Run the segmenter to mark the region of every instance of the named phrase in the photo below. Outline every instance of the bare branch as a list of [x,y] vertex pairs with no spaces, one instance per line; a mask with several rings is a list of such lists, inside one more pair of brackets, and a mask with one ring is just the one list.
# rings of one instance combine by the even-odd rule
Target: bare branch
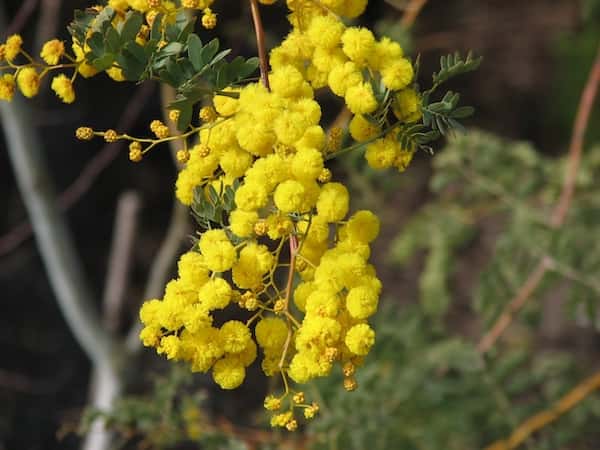
[[141,203],[140,197],[136,192],[128,191],[121,195],[118,204],[108,265],[108,274],[106,279],[103,300],[103,317],[105,326],[113,333],[117,332],[121,321],[123,302],[128,283],[128,278],[131,267],[132,251],[134,247],[138,214]]
[[0,103],[0,114],[2,118],[2,125],[7,141],[8,152],[19,188],[30,217],[37,243],[51,284],[59,306],[71,330],[89,358],[96,364],[114,361],[117,344],[104,329],[100,320],[100,316],[94,305],[93,296],[83,273],[81,260],[77,254],[72,238],[64,218],[59,211],[58,203],[42,154],[42,145],[31,126],[31,115],[22,99],[17,97],[10,103]]
[[[100,174],[114,161],[121,151],[124,145],[121,141],[116,143],[106,144],[86,165],[81,171],[79,175],[73,182],[59,197],[59,205],[62,211],[68,210],[82,198],[94,184]],[[134,125],[144,108],[155,88],[153,83],[144,83],[132,97],[118,121],[117,130],[124,130],[130,129]],[[31,225],[27,222],[22,222],[14,227],[11,231],[0,237],[0,257],[12,251],[31,236],[32,230]]]
[[[597,94],[600,81],[600,45],[581,97],[574,124],[568,155],[568,165],[561,195],[557,204],[553,211],[551,224],[558,229],[563,225],[572,202],[577,174],[580,164],[584,138],[592,108]],[[514,316],[528,301],[542,281],[547,271],[552,268],[552,262],[548,257],[543,257],[528,277],[513,299],[508,302],[503,312],[492,327],[482,338],[477,347],[482,354],[490,350],[510,324]]]

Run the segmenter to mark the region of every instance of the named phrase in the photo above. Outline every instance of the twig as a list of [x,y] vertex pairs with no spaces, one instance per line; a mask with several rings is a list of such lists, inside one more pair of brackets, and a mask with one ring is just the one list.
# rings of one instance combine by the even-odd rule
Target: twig
[[258,51],[259,55],[260,73],[262,82],[267,89],[270,89],[270,87],[268,75],[269,71],[264,32],[258,4],[256,0],[250,0],[251,12],[255,30]]
[[47,168],[42,158],[42,149],[40,141],[30,125],[32,117],[22,99],[16,97],[10,104],[4,103],[0,104],[0,112],[7,143],[8,152],[13,166],[14,173],[31,220],[42,259],[59,306],[71,330],[89,358],[96,364],[116,359],[117,344],[102,326],[98,312],[95,307],[92,295],[82,270],[82,263],[76,252],[72,237],[69,231],[64,218],[59,211],[56,196],[52,188]]
[[128,283],[128,278],[131,267],[132,253],[135,241],[135,234],[137,230],[137,220],[141,202],[139,195],[133,191],[129,191],[122,194],[118,202],[108,266],[108,274],[106,279],[103,300],[103,319],[106,328],[114,333],[118,331],[121,322],[123,302]]
[[[552,224],[559,229],[563,224],[571,204],[574,192],[577,173],[580,163],[584,137],[588,125],[591,112],[600,82],[600,45],[594,63],[592,67],[586,84],[583,90],[574,124],[568,156],[568,168],[560,198],[552,213]],[[551,267],[551,260],[543,256],[536,268],[532,271],[513,299],[507,304],[502,313],[490,330],[481,339],[477,347],[482,354],[490,350],[510,324],[514,316],[526,303],[541,283],[546,273]]]
[[557,229],[564,223],[573,198],[578,170],[581,162],[581,157],[585,135],[600,82],[600,47],[599,47],[587,82],[583,91],[573,128],[572,138],[570,143],[568,164],[560,199],[553,213],[552,223]]
[[[148,280],[143,295],[144,300],[153,298],[157,298],[161,296],[173,266],[173,262],[181,247],[183,240],[188,233],[189,227],[189,209],[174,198],[173,208],[166,235],[160,246],[157,254],[150,269]],[[141,324],[137,319],[128,333],[125,342],[125,347],[130,354],[136,354],[141,348],[141,343],[139,338],[139,334],[142,328]],[[161,101],[162,105],[166,105],[170,103],[174,96],[173,89],[165,85],[161,85]],[[176,165],[178,165],[174,156],[177,149],[175,146],[175,141],[170,141],[171,151]],[[172,133],[176,133],[176,130],[171,122],[167,121]]]
[[[105,145],[95,157],[87,163],[73,183],[59,196],[59,206],[62,211],[66,211],[79,201],[93,185],[100,174],[112,163],[122,150],[123,143],[119,142]],[[122,130],[130,129],[135,123],[143,110],[147,100],[151,97],[154,87],[153,83],[144,83],[133,96],[119,119],[117,129]],[[15,226],[11,231],[0,237],[0,257],[12,251],[32,235],[31,225],[26,221]]]
[[531,417],[526,420],[512,432],[508,439],[499,441],[485,448],[485,450],[512,450],[516,448],[530,436],[541,429],[558,419],[576,406],[596,390],[600,389],[600,372],[597,372],[579,384],[560,399],[550,408]]
[[401,26],[405,29],[411,28],[422,9],[428,1],[426,0],[411,0],[406,8],[403,16],[401,20]]
[[[108,272],[103,299],[103,321],[106,328],[113,333],[117,331],[119,326],[129,270],[131,265],[131,257],[137,226],[137,217],[140,206],[140,199],[138,194],[132,191],[128,191],[121,195],[118,202],[108,268]],[[94,366],[90,384],[90,405],[102,411],[110,411],[117,397],[123,389],[122,373],[100,366]],[[92,423],[82,446],[82,450],[102,450],[110,448],[114,437],[112,432],[107,429],[103,419],[98,418]]]
[[6,29],[3,37],[9,36],[16,33],[19,33],[25,26],[32,13],[34,12],[38,2],[38,0],[25,0],[21,5],[21,6],[11,22]]

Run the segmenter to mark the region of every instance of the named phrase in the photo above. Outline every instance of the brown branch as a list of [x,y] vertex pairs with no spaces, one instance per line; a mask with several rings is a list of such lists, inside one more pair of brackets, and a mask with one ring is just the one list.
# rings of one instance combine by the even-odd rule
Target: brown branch
[[13,34],[18,33],[24,28],[28,20],[37,7],[38,0],[25,0],[21,5],[17,13],[14,17],[12,21],[8,26],[5,31],[6,36],[9,36]]
[[500,440],[489,446],[484,450],[512,450],[516,448],[534,433],[555,421],[568,412],[576,406],[596,390],[600,389],[600,372],[599,371],[579,384],[560,399],[550,408],[534,415],[526,420],[512,432],[510,436],[505,440]]
[[[105,145],[95,157],[87,163],[73,183],[59,196],[59,204],[61,211],[67,211],[82,198],[95,182],[99,175],[112,163],[122,150],[123,142],[119,142]],[[129,130],[135,123],[142,112],[146,103],[154,90],[154,84],[146,83],[139,88],[126,107],[118,122],[117,130]],[[15,249],[32,235],[32,229],[29,222],[25,221],[14,227],[11,231],[0,237],[0,257],[9,253]]]
[[267,89],[270,89],[268,74],[269,72],[268,60],[266,50],[264,30],[257,1],[258,0],[250,0],[250,4],[256,37],[257,46],[259,55],[259,59],[261,78],[262,82]]
[[548,263],[546,259],[542,259],[519,290],[516,296],[510,301],[492,327],[482,338],[478,344],[477,348],[480,353],[487,353],[510,324],[516,313],[520,310],[535,291],[543,279],[548,269]]
[[581,162],[581,156],[586,132],[600,82],[600,46],[599,48],[587,82],[583,91],[573,128],[572,138],[569,149],[569,157],[567,170],[560,199],[553,212],[552,223],[557,229],[564,223],[573,198],[578,170]]
[[415,21],[422,9],[426,4],[428,0],[411,0],[406,8],[403,16],[401,20],[401,25],[404,29],[408,29],[412,27]]
[[[584,138],[587,127],[600,82],[600,45],[581,97],[574,123],[573,132],[569,148],[567,172],[559,200],[553,211],[551,224],[558,229],[563,225],[573,199],[577,174],[580,164]],[[482,354],[490,350],[510,324],[514,316],[527,302],[541,283],[546,273],[551,267],[551,260],[543,256],[536,268],[532,271],[513,299],[509,301],[504,310],[493,326],[481,339],[477,347]]]

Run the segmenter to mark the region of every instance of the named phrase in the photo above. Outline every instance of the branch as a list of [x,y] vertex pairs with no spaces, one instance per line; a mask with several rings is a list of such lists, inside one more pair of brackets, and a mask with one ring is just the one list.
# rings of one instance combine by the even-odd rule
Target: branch
[[524,421],[520,426],[516,428],[506,440],[500,440],[489,446],[484,450],[512,450],[516,448],[534,433],[555,421],[568,412],[590,395],[596,390],[600,389],[600,372],[597,373],[584,380],[555,403],[552,407],[533,416]]
[[[189,229],[189,209],[175,198],[167,231],[151,267],[143,296],[143,300],[161,297],[173,266],[173,262],[179,252],[183,240]],[[139,320],[135,320],[126,338],[125,345],[128,352],[135,355],[141,348],[139,336],[142,326]],[[173,88],[162,84],[161,89],[161,102],[166,113],[166,107],[173,99],[175,94]],[[177,149],[175,145],[176,141],[169,141],[175,165],[179,166],[175,157]],[[172,121],[164,120],[169,126],[172,135],[178,133]]]
[[581,156],[586,132],[600,82],[600,47],[599,47],[587,82],[583,91],[573,128],[572,138],[569,149],[569,156],[567,170],[560,199],[553,213],[552,223],[557,229],[564,223],[573,198],[578,170],[581,162]]
[[103,316],[105,327],[113,333],[118,331],[121,320],[123,302],[127,288],[129,275],[132,263],[132,256],[135,240],[135,236],[138,226],[138,215],[141,203],[140,197],[136,192],[128,191],[121,195],[118,202],[108,266],[108,274],[106,278],[103,300]]
[[250,0],[250,4],[256,37],[257,45],[259,56],[261,80],[264,85],[267,89],[270,89],[268,74],[269,72],[268,60],[266,52],[264,30],[257,1],[258,0]]
[[411,0],[409,4],[406,8],[403,16],[401,20],[401,25],[404,29],[408,29],[412,27],[416,19],[424,6],[427,2],[427,0]]
[[[99,176],[115,159],[120,153],[123,147],[123,141],[106,145],[84,166],[79,175],[65,191],[59,196],[59,206],[62,211],[67,211],[82,198],[93,185]],[[130,129],[134,125],[144,108],[147,101],[155,89],[153,83],[144,83],[136,92],[127,105],[118,122],[117,129],[122,130]],[[15,226],[11,231],[0,237],[0,257],[12,251],[32,235],[31,225],[26,221]]]
[[31,220],[41,256],[58,303],[63,315],[75,337],[89,358],[96,364],[108,361],[114,361],[117,344],[102,326],[98,312],[94,305],[93,297],[82,269],[83,265],[75,249],[74,243],[64,218],[59,211],[57,199],[50,180],[47,167],[42,157],[42,145],[36,133],[32,130],[31,123],[32,116],[21,98],[17,97],[10,103],[0,103],[0,114],[2,118],[2,125],[7,141],[8,152],[19,188]]
[[[567,172],[559,200],[553,211],[551,224],[558,229],[563,225],[572,202],[577,174],[580,164],[584,138],[592,108],[597,94],[600,81],[600,45],[586,84],[583,91],[574,123],[573,132],[569,148]],[[490,350],[510,324],[514,316],[526,303],[541,283],[546,273],[552,266],[551,261],[543,256],[536,268],[532,271],[513,299],[509,301],[501,315],[492,327],[481,339],[477,347],[482,354]]]

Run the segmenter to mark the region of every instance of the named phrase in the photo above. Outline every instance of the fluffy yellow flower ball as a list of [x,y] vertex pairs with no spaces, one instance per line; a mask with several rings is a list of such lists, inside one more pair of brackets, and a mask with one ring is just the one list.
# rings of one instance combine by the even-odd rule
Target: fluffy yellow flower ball
[[229,240],[224,230],[218,229],[214,230],[209,230],[203,233],[200,239],[199,244],[207,268],[214,272],[224,272],[231,269],[237,258],[237,255],[234,247]]
[[348,212],[349,206],[349,193],[345,186],[340,183],[327,183],[322,188],[316,205],[318,214],[319,217],[328,222],[337,222],[342,220]]
[[368,324],[364,323],[353,326],[347,331],[345,339],[345,343],[349,350],[356,355],[363,356],[367,354],[375,342],[375,333]]
[[21,92],[24,96],[29,98],[33,97],[38,94],[40,85],[40,77],[38,73],[34,68],[30,67],[26,67],[18,71],[16,80],[19,88]]
[[51,83],[51,88],[61,100],[65,103],[69,104],[75,102],[75,91],[72,83],[70,78],[63,74],[61,74],[55,77],[54,77]]
[[57,39],[53,39],[45,43],[42,48],[40,55],[45,62],[49,65],[56,65],[64,53],[65,49],[63,42]]
[[220,360],[215,363],[212,370],[213,379],[222,389],[229,390],[239,387],[243,382],[245,378],[245,368],[241,361],[237,358],[228,357]]
[[0,78],[0,100],[11,101],[14,95],[16,85],[14,77],[12,74],[3,74]]

